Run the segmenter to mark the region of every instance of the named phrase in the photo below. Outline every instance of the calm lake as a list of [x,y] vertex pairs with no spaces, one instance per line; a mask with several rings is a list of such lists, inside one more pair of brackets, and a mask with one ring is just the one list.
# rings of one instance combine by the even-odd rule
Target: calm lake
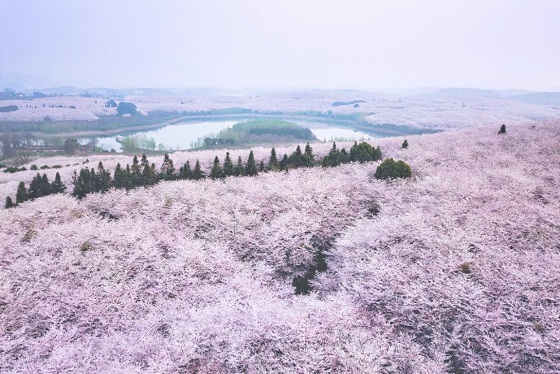
[[[123,133],[115,136],[101,137],[97,137],[98,146],[108,150],[113,149],[121,153],[121,146],[117,139],[127,136],[132,136],[142,139],[153,139],[156,145],[156,149],[172,151],[173,150],[185,150],[195,148],[197,140],[207,137],[212,137],[221,130],[232,126],[241,120],[225,120],[223,121],[209,121],[183,122],[166,126],[156,129],[130,133],[123,132]],[[290,121],[310,129],[319,141],[362,141],[371,139],[376,137],[391,136],[383,132],[368,134],[362,131],[357,131],[339,124],[331,124],[308,121],[292,120]],[[79,141],[84,144],[91,140],[91,138],[83,138]],[[405,127],[403,127],[403,134],[407,132]],[[391,134],[394,136],[400,134]]]

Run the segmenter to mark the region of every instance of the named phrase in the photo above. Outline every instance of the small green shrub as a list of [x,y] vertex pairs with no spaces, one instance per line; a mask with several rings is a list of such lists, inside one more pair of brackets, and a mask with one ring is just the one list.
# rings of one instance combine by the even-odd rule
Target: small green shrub
[[92,250],[93,248],[92,244],[89,242],[87,241],[83,243],[82,244],[80,247],[80,251],[82,252],[86,252]]
[[546,329],[544,325],[545,324],[543,324],[539,322],[535,322],[533,325],[533,329],[538,333],[544,333]]
[[32,164],[34,165],[31,165],[30,170],[38,170],[38,166],[36,164]]
[[401,178],[406,178],[410,177],[412,172],[410,166],[401,160],[395,161],[391,158],[390,158],[383,161],[377,168],[375,174],[375,178],[384,180],[388,179]]
[[33,228],[27,230],[23,238],[22,237],[22,242],[26,243],[31,241],[36,234],[36,232]]
[[466,274],[470,274],[472,272],[470,264],[468,262],[464,262],[466,263],[462,263],[459,267],[459,269],[462,273]]

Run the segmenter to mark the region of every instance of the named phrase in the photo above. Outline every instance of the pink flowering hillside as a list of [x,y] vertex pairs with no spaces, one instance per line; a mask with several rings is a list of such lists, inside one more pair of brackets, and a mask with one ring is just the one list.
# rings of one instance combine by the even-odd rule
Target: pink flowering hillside
[[[72,197],[71,174],[82,166],[83,158],[34,161],[39,165],[60,163],[60,173],[69,190],[65,193],[38,198],[10,209],[0,209],[0,373],[549,373],[560,371],[560,122],[508,125],[507,133],[498,135],[499,125],[408,137],[408,149],[401,149],[404,138],[388,138],[371,141],[372,146],[380,146],[384,158],[403,160],[413,169],[411,178],[385,181],[373,177],[380,162],[352,163],[330,168],[315,167],[259,174],[255,177],[229,177],[222,180],[164,181],[150,187],[90,194],[80,201]],[[176,167],[199,158],[207,173],[215,154],[223,161],[225,151],[172,154]],[[14,197],[19,180],[29,183],[36,171],[0,175],[0,192]],[[131,163],[128,155],[90,157],[94,167],[100,159],[111,172],[118,163]],[[316,156],[328,154],[331,144],[315,144]],[[269,149],[254,149],[257,161],[268,159]],[[234,151],[231,158],[246,157],[247,151]],[[294,149],[277,149],[279,157]],[[162,161],[153,157],[158,168]]]

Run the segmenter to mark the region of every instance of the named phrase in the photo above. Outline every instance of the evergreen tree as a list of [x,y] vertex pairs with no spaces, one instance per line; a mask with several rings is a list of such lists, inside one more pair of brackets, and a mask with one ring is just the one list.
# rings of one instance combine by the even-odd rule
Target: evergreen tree
[[302,157],[302,162],[303,166],[307,167],[311,167],[313,166],[315,162],[312,147],[311,147],[309,142],[307,142],[304,153]]
[[62,183],[61,178],[59,173],[57,172],[55,176],[55,180],[52,182],[51,187],[51,193],[55,194],[62,193],[66,190],[66,186]]
[[279,164],[280,170],[287,170],[289,162],[289,160],[287,154],[284,154],[283,158],[282,159]]
[[338,159],[340,164],[349,163],[350,161],[350,156],[346,150],[347,149],[343,148],[338,155]]
[[143,153],[141,157],[140,165],[142,170],[146,169],[145,168],[150,166],[150,164],[145,153]]
[[407,142],[406,138],[402,144],[401,148],[403,149],[407,149],[409,144],[408,145],[408,140]]
[[259,164],[259,169],[258,167],[259,172],[262,172],[260,173],[264,172],[265,168],[264,163],[265,162],[261,160]]
[[331,167],[338,166],[340,163],[339,150],[338,152],[336,144],[337,143],[333,142],[333,146],[328,155],[323,158],[322,166],[325,167]]
[[155,163],[151,163],[151,165],[147,168],[145,172],[146,176],[146,180],[148,184],[149,185],[153,185],[157,183],[157,181],[156,168]]
[[271,156],[270,156],[268,169],[274,171],[279,170],[280,168],[276,153],[275,148],[272,148],[271,152]]
[[117,189],[121,189],[126,187],[126,183],[125,178],[126,180],[126,174],[119,162],[116,166],[113,177],[113,186]]
[[181,169],[180,174],[180,178],[183,179],[192,179],[192,172],[189,161],[187,161]]
[[48,176],[44,173],[41,179],[41,190],[44,196],[50,195],[52,193],[51,188],[51,184],[49,181]]
[[134,183],[132,179],[132,173],[129,164],[127,164],[124,175],[125,176],[124,180],[126,184],[125,183],[125,188],[128,190],[132,189],[134,187]]
[[94,179],[95,187],[95,191],[98,192],[102,192],[102,193],[106,192],[111,188],[112,184],[111,175],[109,171],[105,169],[101,161],[100,161],[98,165],[98,171],[95,181]]
[[380,159],[380,155],[377,154],[379,150],[374,148],[367,142],[361,142],[359,145],[356,141],[350,150],[350,161],[355,162],[363,163]]
[[197,158],[195,166],[192,176],[192,178],[195,180],[199,180],[204,178],[204,173],[202,172],[199,160]]
[[374,151],[374,155],[373,160],[374,161],[382,160],[382,154],[381,150],[379,146],[377,146]]
[[506,134],[506,128],[505,124],[502,124],[499,131],[498,130],[498,134]]
[[131,186],[134,188],[142,185],[141,172],[140,165],[137,156],[135,155],[133,159],[133,162],[131,167],[130,168],[130,178]]
[[258,171],[255,160],[253,151],[251,149],[248,159],[245,169],[245,174],[248,176],[254,176],[258,175]]
[[[86,195],[95,191],[95,187],[94,180],[96,178],[94,169],[83,168],[85,169],[81,169],[79,175],[75,170],[72,178],[72,182],[74,186],[72,194],[75,198],[81,199],[85,197]],[[93,170],[93,175],[91,174]]]
[[141,184],[145,186],[148,185],[152,185],[156,183],[155,169],[155,165],[149,163],[149,162],[144,152],[141,158],[140,164],[141,172]]
[[168,180],[172,180],[175,178],[174,173],[175,175],[175,170],[172,159],[168,156],[170,155],[166,153],[164,156],[164,159],[162,165],[160,169],[159,179]]
[[289,163],[288,163],[291,168],[298,168],[302,166],[303,166],[303,154],[302,154],[300,146],[298,145],[295,152],[292,153],[289,158]]
[[213,179],[218,179],[222,177],[223,175],[222,169],[220,165],[220,162],[218,156],[215,156],[215,157],[212,169],[211,170],[210,177]]
[[6,199],[5,204],[5,208],[8,209],[14,207],[13,201],[12,200],[10,196],[7,196]]
[[28,199],[32,199],[32,200],[43,196],[42,185],[42,179],[40,173],[37,173],[35,177],[32,179],[28,192]]
[[25,184],[24,182],[20,182],[18,185],[16,196],[16,204],[20,204],[28,200],[28,192],[25,186]]
[[241,156],[238,156],[237,164],[234,170],[234,175],[237,176],[243,176],[244,174],[244,168]]
[[223,174],[225,177],[234,175],[235,172],[233,163],[230,157],[230,156],[229,152],[226,152],[226,157],[224,161],[223,168]]

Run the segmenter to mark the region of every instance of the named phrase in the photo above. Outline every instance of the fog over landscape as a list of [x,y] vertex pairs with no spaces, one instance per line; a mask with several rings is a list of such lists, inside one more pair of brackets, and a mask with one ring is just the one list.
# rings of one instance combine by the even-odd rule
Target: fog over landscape
[[356,0],[192,0],[0,0],[0,285],[0,373],[379,373],[383,374],[560,373],[560,22],[559,0],[422,1]]
[[560,90],[559,51],[558,46],[560,3],[550,0],[436,1],[320,1],[250,0],[218,1],[130,0],[120,1],[23,0],[3,1],[0,16],[0,75],[18,73],[42,76],[48,78],[37,83],[40,88],[52,85],[87,87],[214,87],[238,90],[254,88],[350,88],[371,90],[408,89],[419,87],[470,87],[499,89]]

